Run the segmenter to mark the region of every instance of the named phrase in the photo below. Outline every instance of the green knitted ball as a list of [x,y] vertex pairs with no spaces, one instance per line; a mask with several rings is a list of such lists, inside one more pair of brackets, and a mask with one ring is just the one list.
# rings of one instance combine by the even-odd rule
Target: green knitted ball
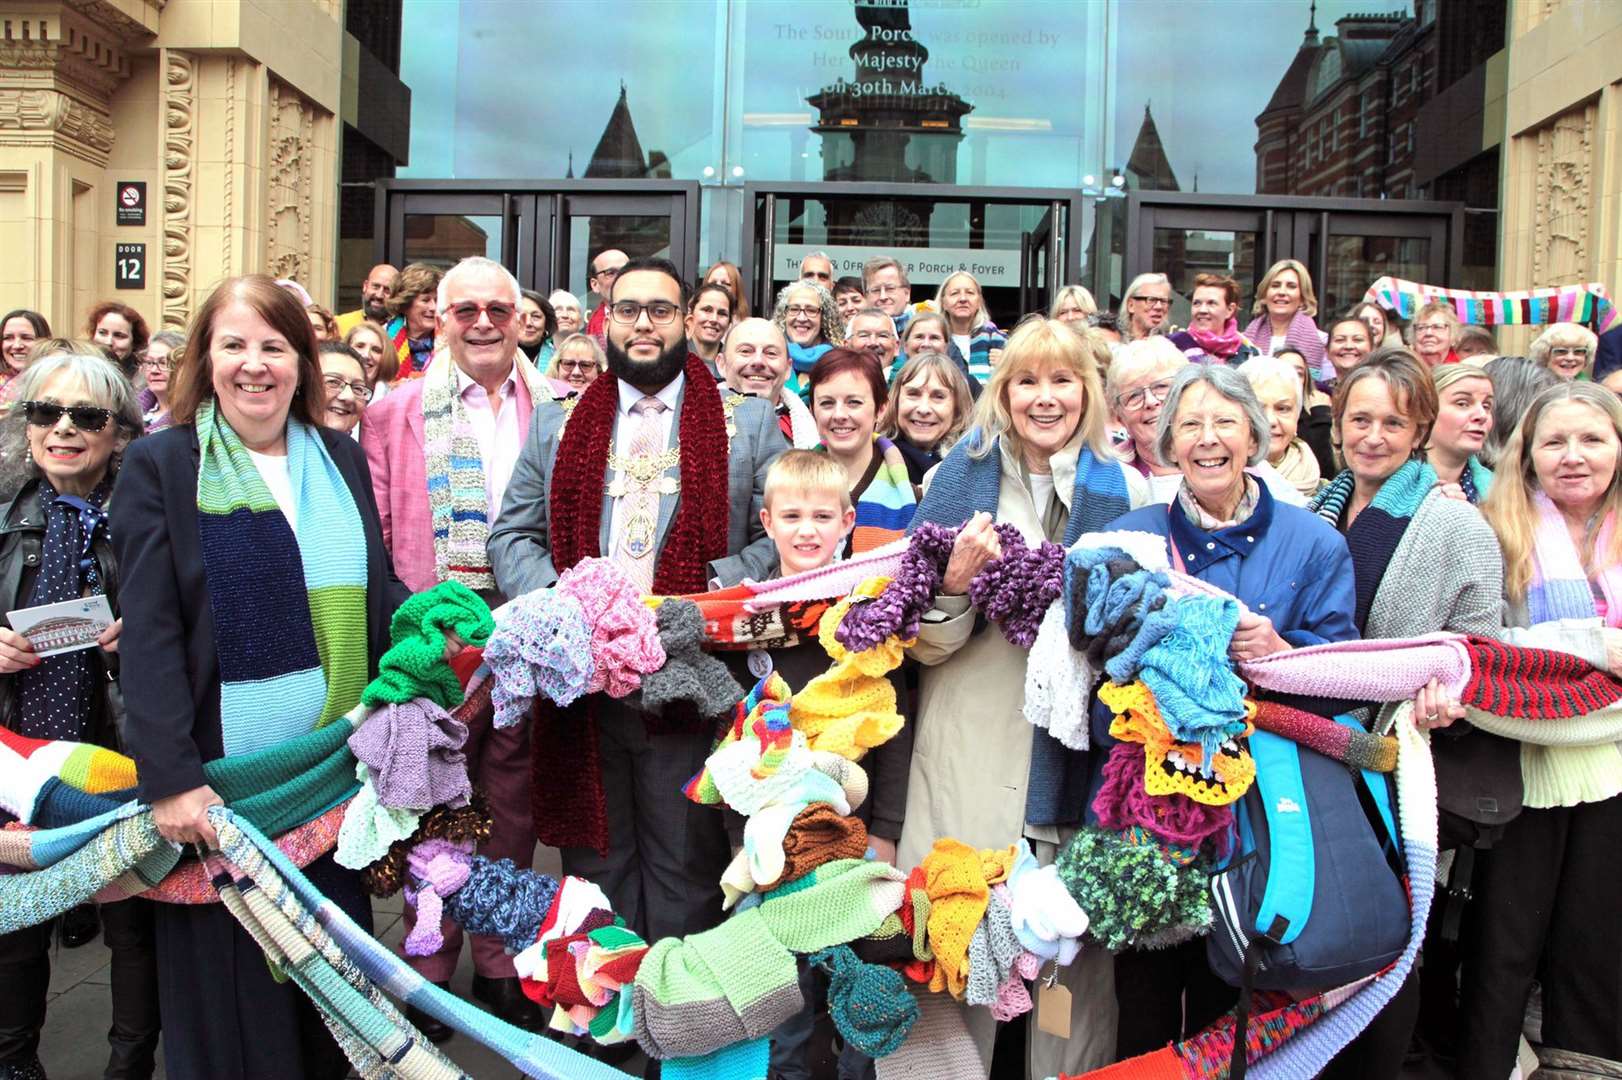
[[1213,921],[1209,901],[1208,869],[1201,860],[1180,865],[1154,845],[1128,843],[1119,833],[1090,826],[1078,831],[1056,862],[1060,879],[1089,918],[1088,935],[1113,953],[1129,947],[1163,947],[1198,935]]

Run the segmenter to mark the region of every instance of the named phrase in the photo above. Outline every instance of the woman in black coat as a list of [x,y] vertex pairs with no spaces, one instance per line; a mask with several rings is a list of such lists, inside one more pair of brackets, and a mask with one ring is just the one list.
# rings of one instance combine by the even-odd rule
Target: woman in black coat
[[[126,456],[113,526],[128,620],[124,657],[128,741],[138,768],[141,792],[163,837],[178,843],[216,843],[206,812],[221,801],[204,779],[202,763],[265,744],[264,723],[247,723],[266,695],[243,690],[269,681],[262,669],[283,652],[305,656],[306,668],[269,678],[304,678],[266,721],[309,729],[324,721],[328,685],[345,692],[372,677],[388,641],[389,618],[408,593],[395,576],[385,550],[365,457],[352,440],[318,426],[321,380],[312,330],[299,304],[266,276],[228,279],[200,306],[175,376],[170,406],[177,426],[141,441]],[[273,982],[261,951],[220,905],[160,905],[157,932],[166,1069],[171,1078],[342,1078],[349,1067],[313,1008],[293,985]],[[363,586],[367,657],[365,673],[315,656],[314,633],[330,615],[313,611],[305,591],[305,566]],[[329,854],[305,869],[317,887],[366,928],[371,912],[357,873],[338,867]],[[292,628],[273,640],[297,639],[300,648],[262,650],[267,628]],[[310,660],[320,664],[317,692],[309,692]],[[363,616],[351,608],[351,627]]]

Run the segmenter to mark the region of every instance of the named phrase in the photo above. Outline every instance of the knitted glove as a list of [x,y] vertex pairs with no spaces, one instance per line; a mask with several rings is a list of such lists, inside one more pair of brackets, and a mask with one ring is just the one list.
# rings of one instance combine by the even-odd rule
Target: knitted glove
[[455,707],[463,697],[462,686],[445,660],[446,632],[454,633],[464,644],[482,648],[495,628],[488,605],[469,588],[455,581],[446,581],[411,597],[397,609],[390,622],[391,647],[379,660],[379,674],[362,692],[361,703],[371,707],[390,702],[401,703],[425,696],[447,710]]
[[899,973],[891,969],[863,963],[848,946],[841,945],[812,954],[809,961],[829,973],[828,1009],[835,1026],[848,1043],[867,1057],[882,1058],[894,1052],[906,1038],[917,1018],[918,1007]]
[[460,889],[469,876],[473,844],[430,839],[416,845],[407,858],[408,868],[416,887],[406,889],[406,901],[416,906],[417,918],[413,931],[403,942],[404,951],[410,956],[426,956],[435,954],[444,945],[441,931],[442,917],[442,899]]
[[743,689],[722,661],[703,650],[705,620],[698,606],[689,599],[670,598],[661,603],[656,614],[657,633],[667,660],[663,667],[642,678],[642,705],[649,711],[657,714],[674,702],[691,702],[703,719],[725,715],[744,695]]
[[1015,874],[1009,885],[1010,915],[1011,926],[1022,948],[1042,961],[1057,960],[1061,966],[1068,966],[1079,952],[1081,938],[1088,928],[1088,917],[1067,890],[1054,865]]

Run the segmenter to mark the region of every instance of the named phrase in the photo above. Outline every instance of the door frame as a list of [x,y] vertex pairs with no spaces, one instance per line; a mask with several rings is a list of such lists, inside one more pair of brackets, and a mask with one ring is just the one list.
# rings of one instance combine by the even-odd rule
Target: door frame
[[374,209],[374,261],[403,266],[404,218],[409,214],[458,214],[502,217],[502,261],[524,287],[546,294],[567,280],[569,217],[580,214],[669,217],[670,223],[670,258],[685,278],[697,277],[700,185],[697,181],[653,180],[450,180],[384,179],[376,182]]
[[[1065,229],[1050,227],[1044,250],[1050,292],[1064,283],[1079,280],[1083,244],[1080,235],[1084,198],[1081,189],[967,186],[963,185],[809,181],[805,182],[745,182],[740,269],[753,294],[751,301],[756,310],[770,310],[776,298],[767,295],[771,285],[769,272],[775,245],[776,199],[830,199],[834,198],[928,200],[939,202],[972,202],[1039,206],[1048,211],[1067,210]],[[765,275],[756,272],[761,266],[768,268]]]
[[[1455,281],[1462,273],[1464,206],[1463,202],[1262,195],[1209,195],[1191,192],[1130,191],[1127,200],[1123,285],[1140,273],[1152,271],[1154,230],[1158,227],[1234,230],[1233,222],[1254,220],[1260,246],[1256,258],[1258,276],[1279,259],[1294,258],[1304,263],[1315,282],[1327,281],[1327,245],[1320,240],[1314,253],[1312,239],[1338,235],[1417,237],[1431,240],[1429,275],[1436,281]],[[1242,289],[1256,284],[1240,282]]]

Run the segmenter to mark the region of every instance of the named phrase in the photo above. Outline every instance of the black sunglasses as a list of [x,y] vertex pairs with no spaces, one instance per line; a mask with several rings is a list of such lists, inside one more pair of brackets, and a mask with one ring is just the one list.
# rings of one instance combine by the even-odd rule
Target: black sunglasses
[[41,401],[25,401],[23,405],[28,423],[33,426],[44,427],[55,427],[60,421],[64,413],[68,414],[74,427],[88,432],[100,432],[114,415],[108,409],[90,406],[66,406],[56,403]]

